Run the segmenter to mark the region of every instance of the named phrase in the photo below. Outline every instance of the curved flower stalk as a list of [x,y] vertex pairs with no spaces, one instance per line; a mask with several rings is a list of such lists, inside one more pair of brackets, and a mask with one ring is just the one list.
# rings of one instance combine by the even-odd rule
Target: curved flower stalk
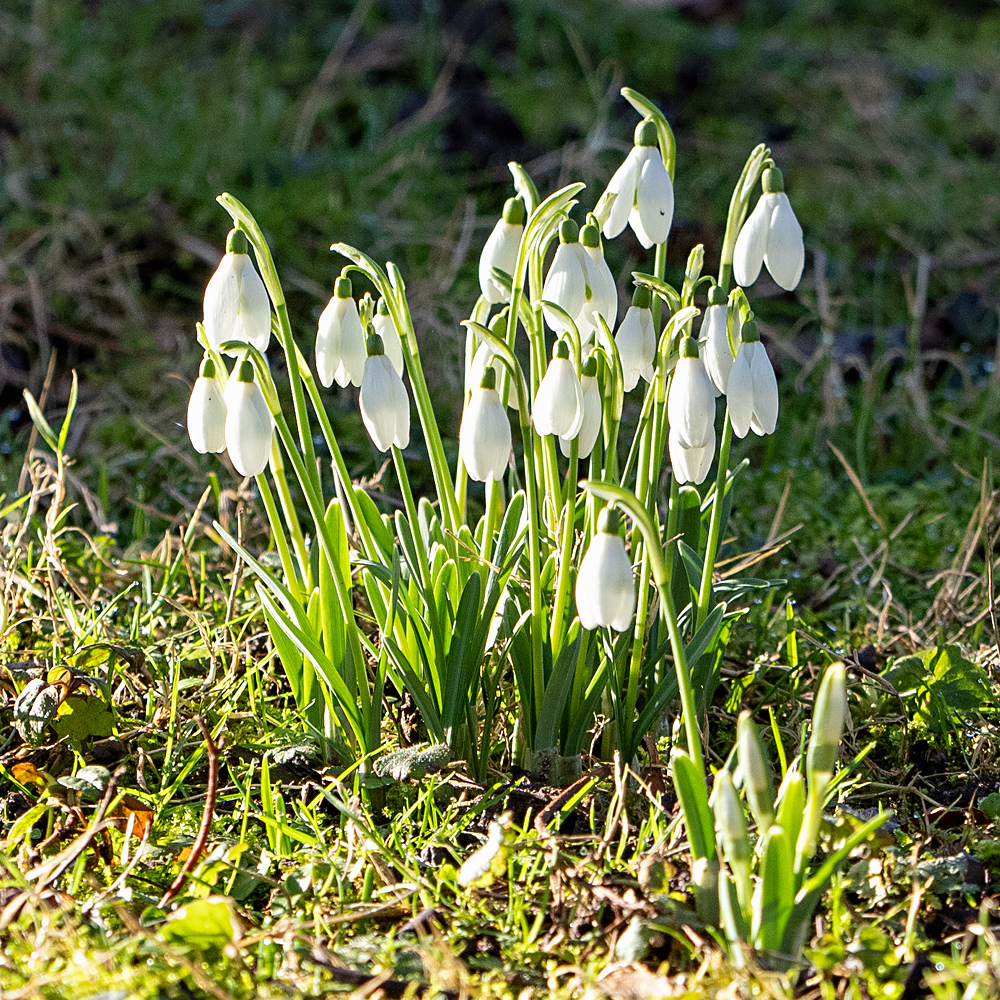
[[400,337],[390,313],[388,305],[385,299],[380,297],[372,321],[373,331],[381,337],[385,354],[390,360],[398,375],[402,376],[404,371],[404,362]]
[[199,376],[194,385],[189,401],[187,413],[187,427],[192,446],[201,454],[222,452],[226,449],[225,430],[226,416],[225,389],[217,374],[215,361],[206,353],[201,364]]
[[633,294],[632,304],[627,311],[615,336],[615,340],[621,360],[625,391],[631,391],[642,377],[647,383],[652,382],[657,344],[651,309],[651,293],[647,287],[638,286]]
[[575,592],[577,610],[582,628],[590,630],[600,627],[609,627],[619,632],[627,631],[634,615],[636,596],[631,562],[620,534],[620,515],[612,508],[605,508],[598,517],[597,530],[581,563],[577,578]]
[[241,229],[232,229],[227,238],[227,251],[206,287],[204,298],[204,328],[209,347],[217,351],[227,340],[251,344],[262,352],[266,350],[270,340],[271,322],[270,303],[264,283],[251,262],[246,234]]
[[597,377],[597,358],[591,355],[585,364],[580,382],[581,386],[583,418],[578,433],[575,437],[559,436],[560,449],[565,457],[570,457],[573,441],[577,441],[577,458],[582,459],[588,458],[595,446],[603,424],[603,398]]
[[479,267],[479,282],[483,296],[490,305],[511,301],[509,288],[494,279],[492,272],[494,268],[511,278],[516,268],[518,251],[523,232],[526,215],[524,202],[518,197],[506,200],[502,216],[487,239],[480,258]]
[[242,476],[258,476],[265,470],[270,456],[274,425],[270,410],[254,377],[253,363],[248,359],[244,359],[230,377],[225,390],[226,419],[224,432],[226,448],[235,468]]
[[667,412],[669,429],[668,444],[671,462],[678,484],[703,482],[711,465],[716,442],[715,425],[715,396],[714,387],[698,354],[697,343],[689,336],[682,340],[680,354],[673,375],[667,402]]
[[[709,292],[708,302],[701,328],[701,339],[704,345],[703,354],[705,368],[714,386],[716,396],[727,393],[730,373],[734,362],[728,327],[730,311],[726,294],[719,285],[713,285]],[[732,311],[734,327],[732,342],[739,346],[741,325],[739,308]]]
[[342,388],[352,382],[356,387],[361,385],[366,361],[365,340],[357,305],[354,300],[352,283],[349,278],[342,276],[336,280],[334,295],[320,316],[316,341],[316,361],[319,380],[324,387],[330,387],[335,379]]
[[551,360],[534,400],[532,415],[535,431],[540,435],[554,434],[571,440],[580,432],[584,417],[582,388],[575,369],[569,358],[569,348],[564,340],[558,340],[554,346]]
[[756,206],[742,227],[736,241],[733,260],[734,275],[737,282],[744,287],[755,283],[763,263],[777,284],[788,292],[797,288],[804,266],[803,232],[784,189],[782,172],[773,166],[763,172],[762,181],[763,192]]
[[630,225],[639,241],[646,249],[666,241],[672,221],[674,206],[673,185],[659,149],[657,127],[651,118],[647,118],[636,127],[633,148],[611,179],[604,197],[614,194],[615,198],[603,226],[604,236],[614,238],[622,232],[626,225]]
[[[460,453],[470,478],[476,481],[501,480],[509,464],[512,445],[511,427],[496,389],[496,375],[494,367],[488,366],[482,372],[478,388],[474,389],[463,416],[459,432]],[[489,347],[484,343],[480,349]]]
[[402,381],[391,361],[385,354],[381,337],[377,334],[371,334],[368,338],[368,356],[365,362],[359,397],[360,410],[365,427],[377,448],[382,452],[387,452],[393,445],[402,450],[409,444],[410,420],[409,400]]
[[751,319],[742,326],[742,340],[728,380],[728,397],[729,413],[734,433],[741,438],[745,437],[749,429],[759,436],[775,432],[778,411],[778,392],[775,374],[766,350],[760,340],[756,322]]

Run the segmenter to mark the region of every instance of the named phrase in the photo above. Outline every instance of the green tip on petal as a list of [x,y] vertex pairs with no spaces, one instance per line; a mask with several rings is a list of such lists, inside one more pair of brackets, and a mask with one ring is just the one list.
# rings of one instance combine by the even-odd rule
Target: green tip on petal
[[681,342],[680,347],[680,356],[683,358],[698,358],[699,354],[697,342],[693,337],[684,337]]
[[526,218],[526,210],[523,202],[519,197],[507,199],[505,203],[503,211],[503,220],[509,224],[516,225],[524,225]]
[[764,171],[762,178],[762,188],[765,193],[780,193],[784,191],[783,175],[780,169],[772,167]]
[[353,286],[349,277],[341,276],[336,279],[334,292],[337,298],[350,298],[353,293]]
[[561,223],[559,231],[559,238],[561,243],[566,243],[571,244],[578,241],[579,233],[579,226],[571,219],[566,219]]
[[598,228],[592,224],[587,224],[580,230],[579,241],[584,247],[596,248],[600,246],[600,236]]
[[632,297],[632,304],[638,308],[643,309],[650,309],[652,298],[650,290],[646,287],[641,285],[636,287]]
[[708,295],[708,305],[725,305],[727,302],[727,296],[724,290],[718,285],[713,285],[710,289]]
[[742,324],[741,339],[743,343],[760,342],[760,337],[759,330],[755,321],[751,318]]
[[373,332],[368,335],[366,347],[368,357],[374,357],[379,356],[384,354],[384,347],[382,337],[376,333]]
[[248,250],[248,241],[245,233],[239,229],[234,229],[228,234],[226,246],[227,253],[242,254],[247,254]]
[[604,533],[615,534],[619,532],[621,518],[619,512],[614,508],[610,507],[606,507],[599,513],[597,524],[597,530]]
[[200,367],[200,377],[209,378],[216,378],[216,366],[214,361],[207,353],[204,357]]
[[390,312],[388,304],[384,298],[380,297],[377,306],[377,314],[381,316],[389,316]]
[[254,381],[254,370],[252,362],[247,358],[240,363],[236,375],[237,381],[242,382],[249,383]]
[[647,118],[638,124],[635,130],[634,137],[634,145],[650,147],[658,145],[658,136],[656,124],[651,118]]
[[585,362],[582,369],[583,376],[588,377],[596,377],[598,368],[597,367],[597,360],[596,356],[592,354]]
[[569,345],[563,340],[557,340],[553,348],[552,355],[552,359],[569,359]]
[[491,364],[484,369],[480,382],[480,387],[483,389],[495,390],[496,386],[496,373]]

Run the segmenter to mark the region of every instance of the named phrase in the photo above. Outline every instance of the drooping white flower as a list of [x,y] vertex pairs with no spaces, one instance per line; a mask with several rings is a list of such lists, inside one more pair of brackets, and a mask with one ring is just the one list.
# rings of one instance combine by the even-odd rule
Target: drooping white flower
[[[204,298],[204,329],[209,346],[218,351],[224,342],[237,341],[250,344],[262,352],[266,350],[269,343],[271,324],[270,302],[266,289],[249,256],[246,234],[236,228],[228,234],[227,251],[206,287]],[[226,351],[235,356],[237,350]]]
[[634,139],[635,145],[610,181],[606,192],[617,195],[602,229],[606,238],[617,237],[628,223],[645,249],[666,241],[671,226],[674,207],[673,185],[658,146],[656,124],[650,119],[646,119],[637,126]]
[[237,366],[226,385],[225,394],[226,413],[225,428],[225,442],[229,456],[238,472],[244,476],[260,475],[266,467],[270,456],[274,425],[273,418],[262,393],[254,378],[253,364],[248,360],[244,360]]
[[[560,242],[543,284],[542,300],[559,306],[576,323],[592,292],[588,285],[589,271],[589,261],[583,247],[578,241],[579,227],[571,220],[565,220],[560,227],[559,238]],[[543,304],[543,313],[546,322],[555,333],[562,335],[570,330],[570,324],[564,316]]]
[[[597,377],[597,359],[591,356],[584,365],[581,386],[583,402],[583,419],[578,433],[575,438],[578,444],[578,459],[584,459],[590,456],[603,426],[603,399]],[[560,437],[560,449],[566,458],[570,455],[573,437]]]
[[672,428],[668,435],[668,448],[672,470],[678,484],[690,483],[701,484],[708,475],[714,456],[716,441],[714,425],[705,445],[701,447],[689,447],[684,444],[677,433]]
[[215,363],[207,353],[202,362],[199,376],[195,381],[189,401],[187,413],[187,428],[192,445],[198,453],[219,453],[226,449],[225,432],[226,413],[225,388],[217,375]]
[[541,435],[554,434],[571,440],[578,434],[582,425],[584,414],[582,388],[575,368],[569,358],[569,349],[565,341],[559,339],[554,346],[552,358],[535,396],[532,412],[532,416],[536,432]]
[[497,223],[487,240],[480,258],[479,267],[479,281],[481,290],[488,303],[493,304],[509,301],[510,297],[508,290],[492,278],[493,267],[512,277],[515,269],[520,241],[523,233],[526,214],[524,204],[520,198],[510,198],[505,204],[502,217]]
[[[470,369],[470,385],[479,386],[487,369],[492,369],[495,376],[495,385],[499,385],[505,369],[502,362],[493,352],[488,342],[482,341],[477,348]],[[508,388],[507,404],[512,410],[518,411],[518,399],[515,387],[511,384]]]
[[335,379],[342,388],[349,383],[360,386],[364,372],[366,356],[364,335],[350,279],[340,276],[335,283],[335,292],[320,317],[316,341],[316,357],[317,371],[321,384],[325,387],[330,387]]
[[673,372],[667,403],[668,424],[687,448],[702,448],[714,432],[715,410],[715,394],[713,385],[698,354],[697,342],[687,336],[681,343],[680,355]]
[[650,306],[651,294],[647,288],[639,286],[633,294],[632,304],[627,311],[615,337],[623,371],[625,392],[632,391],[641,376],[648,382],[652,382],[657,343]]
[[776,426],[778,407],[778,395],[776,377],[766,350],[760,341],[756,321],[750,320],[742,327],[742,340],[729,377],[727,397],[733,432],[742,439],[750,429],[760,436],[773,433]]
[[509,462],[512,441],[510,425],[496,389],[496,376],[493,367],[486,367],[481,377],[480,385],[472,391],[471,397],[463,415],[459,433],[460,454],[470,478],[479,482],[485,482],[489,479],[501,480]]
[[387,303],[384,298],[379,298],[376,312],[372,319],[373,330],[382,338],[385,353],[391,361],[397,373],[402,376],[404,369],[404,362],[400,337],[393,320]]
[[734,248],[733,273],[738,284],[745,287],[751,285],[757,280],[762,264],[766,264],[768,271],[779,286],[790,292],[797,287],[803,270],[805,256],[802,229],[784,189],[781,171],[773,167],[764,171],[762,182],[763,194],[741,229]]
[[409,400],[401,378],[389,358],[385,354],[381,339],[376,333],[368,337],[368,356],[365,362],[359,397],[360,410],[365,427],[377,448],[384,453],[394,445],[401,449],[409,445],[410,411]]
[[635,608],[635,588],[631,562],[626,552],[623,540],[619,534],[619,518],[617,512],[605,507],[598,519],[598,528],[582,561],[577,576],[575,592],[577,610],[582,628],[591,630],[604,625],[620,632],[625,631],[631,623]]
[[[709,294],[709,302],[704,315],[701,331],[701,339],[704,343],[702,354],[706,369],[718,395],[726,393],[728,381],[734,358],[730,345],[728,331],[728,323],[729,311],[725,294],[719,286],[713,286]],[[735,326],[733,340],[738,345],[740,341],[741,318],[739,308],[735,308],[732,313]]]
[[598,326],[595,313],[599,313],[610,329],[614,329],[618,308],[618,291],[614,278],[605,260],[600,243],[600,232],[596,225],[587,224],[580,230],[580,244],[583,248],[587,282],[585,300],[576,319],[576,325],[583,341],[589,341]]

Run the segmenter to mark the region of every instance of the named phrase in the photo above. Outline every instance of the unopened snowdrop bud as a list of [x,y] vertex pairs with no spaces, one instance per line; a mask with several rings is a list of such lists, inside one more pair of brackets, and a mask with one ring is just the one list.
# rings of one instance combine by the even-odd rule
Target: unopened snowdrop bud
[[540,435],[554,434],[569,439],[576,437],[582,425],[584,415],[582,389],[577,373],[569,357],[569,349],[565,341],[559,340],[554,345],[552,358],[535,396],[532,413],[535,430]]
[[271,323],[270,302],[266,289],[249,256],[247,236],[241,230],[233,229],[227,239],[227,251],[206,287],[204,299],[204,329],[209,346],[217,351],[227,341],[237,341],[250,344],[263,352],[269,344]]
[[[701,328],[701,333],[704,344],[703,354],[705,367],[718,395],[726,393],[730,374],[734,360],[728,336],[728,312],[727,297],[721,287],[713,285],[709,292],[708,301]],[[738,344],[738,336],[733,338]]]
[[221,452],[226,449],[225,430],[226,414],[225,389],[217,375],[215,363],[207,353],[202,362],[199,375],[192,390],[187,411],[187,428],[192,445],[200,454]]
[[764,171],[762,182],[763,192],[756,206],[741,228],[734,250],[733,273],[738,284],[745,287],[756,282],[763,262],[777,284],[788,292],[797,288],[804,266],[804,246],[802,229],[784,189],[782,171],[772,167]]
[[244,476],[260,475],[266,467],[270,455],[274,424],[272,416],[261,391],[254,379],[253,364],[248,360],[243,360],[228,381],[225,392],[226,415],[225,424],[225,442],[229,456],[238,472]]
[[479,263],[479,280],[482,294],[491,305],[510,300],[509,290],[494,279],[492,273],[493,267],[511,277],[515,269],[520,241],[523,233],[526,214],[524,203],[520,198],[510,198],[505,204],[502,216],[486,241]]
[[510,425],[496,389],[496,376],[493,367],[486,367],[483,371],[479,387],[473,390],[461,422],[459,434],[460,454],[471,479],[484,483],[490,479],[501,480],[509,462],[512,442]]
[[811,787],[824,774],[828,779],[832,774],[837,760],[847,709],[846,669],[843,662],[837,662],[829,667],[823,677],[813,710],[812,733],[807,754],[807,776]]
[[723,846],[726,858],[731,867],[750,864],[752,857],[745,814],[729,771],[723,767],[716,776],[713,792],[713,810],[717,835]]
[[748,711],[740,713],[737,723],[737,750],[744,791],[760,832],[766,831],[772,825],[774,817],[774,791],[771,773],[757,729]]
[[[579,432],[576,437],[578,444],[578,458],[583,459],[589,457],[595,445],[603,425],[603,401],[597,377],[597,358],[591,356],[584,365],[581,381],[583,404],[583,419]],[[560,449],[566,458],[570,455],[573,437],[560,437]]]
[[350,279],[342,276],[336,280],[334,295],[320,316],[316,344],[316,357],[317,371],[321,384],[325,387],[330,387],[335,379],[342,388],[350,383],[359,386],[363,378],[366,356],[364,335]]
[[596,225],[588,224],[581,229],[579,241],[584,250],[587,272],[587,289],[589,293],[577,319],[577,326],[582,338],[588,341],[599,325],[594,313],[601,314],[610,329],[613,329],[617,318],[618,302],[617,286],[604,257],[600,242],[600,232]]
[[[588,266],[589,262],[583,247],[578,243],[579,227],[571,220],[564,220],[560,227],[559,244],[543,285],[542,299],[560,307],[576,323],[584,307],[593,294],[588,284],[589,273]],[[564,316],[542,305],[545,321],[554,332],[561,334],[569,331],[571,325]]]
[[656,349],[656,339],[651,310],[651,294],[647,287],[638,286],[633,294],[632,303],[619,327],[615,338],[622,366],[625,391],[632,391],[641,376],[648,382],[652,382]]
[[608,239],[618,236],[628,223],[645,249],[666,241],[671,225],[674,206],[673,184],[665,166],[658,146],[656,124],[650,119],[646,119],[637,126],[635,133],[635,145],[611,179],[606,193],[617,195],[603,227],[604,234]]
[[678,483],[702,483],[707,476],[714,454],[716,439],[714,422],[715,414],[715,398],[714,387],[698,354],[697,343],[689,336],[681,341],[680,357],[673,372],[667,405],[669,431],[668,444],[672,470]]
[[393,320],[387,303],[384,298],[379,298],[376,312],[372,319],[372,323],[374,330],[382,339],[385,354],[391,361],[397,373],[402,376],[404,369],[404,362],[400,337]]
[[409,445],[410,411],[408,396],[400,376],[390,360],[385,354],[381,336],[373,333],[368,337],[367,346],[368,356],[365,362],[359,397],[360,410],[365,427],[377,448],[384,453],[394,445],[401,449]]
[[740,344],[728,378],[727,393],[730,417],[734,433],[740,438],[745,437],[749,429],[759,436],[774,433],[778,412],[778,395],[776,378],[765,348],[761,342],[756,322],[750,319],[742,327]]
[[599,515],[596,533],[581,563],[577,578],[575,592],[577,610],[582,628],[590,630],[604,626],[620,632],[625,631],[631,623],[635,608],[635,589],[631,563],[619,532],[620,517],[616,511],[606,508]]

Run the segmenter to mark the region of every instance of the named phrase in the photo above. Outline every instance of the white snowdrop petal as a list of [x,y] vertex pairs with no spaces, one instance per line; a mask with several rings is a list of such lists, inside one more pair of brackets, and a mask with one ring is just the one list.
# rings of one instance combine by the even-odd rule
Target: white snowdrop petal
[[218,379],[199,376],[196,380],[190,397],[187,413],[187,427],[192,446],[201,454],[223,452],[226,446],[225,435],[226,405],[224,398],[224,388]]
[[507,468],[511,449],[511,432],[510,425],[496,390],[478,388],[473,390],[462,420],[459,433],[460,450],[464,464],[471,478],[479,482],[485,482],[490,478],[500,480]]
[[770,209],[764,194],[760,199],[741,229],[735,244],[733,262],[733,274],[738,284],[744,287],[751,285],[756,281],[763,263]]
[[772,365],[763,344],[758,342],[744,346],[753,349],[749,362],[750,375],[753,383],[753,407],[752,422],[758,425],[752,428],[758,435],[771,434],[775,430],[778,411],[778,392],[776,378]]
[[248,255],[239,255],[247,257],[240,279],[239,312],[246,341],[262,352],[266,351],[271,337],[271,321],[270,300],[263,282],[250,260]]
[[629,307],[615,336],[615,340],[622,366],[625,391],[630,391],[635,387],[646,364],[645,347],[645,334],[640,313],[647,312],[634,305]]
[[769,218],[764,259],[769,272],[779,286],[788,291],[794,290],[798,284],[804,267],[805,255],[802,229],[787,196],[783,191],[766,196],[773,199],[773,207]]
[[273,422],[262,393],[255,382],[242,382],[233,377],[227,385],[226,392],[227,412],[225,426],[225,437],[227,450],[235,468],[243,476],[259,475],[265,470],[270,455]]
[[741,344],[729,375],[727,398],[730,417],[734,433],[740,438],[746,437],[754,409],[754,386],[749,363],[750,357],[749,344]]
[[315,350],[317,371],[321,384],[327,388],[331,386],[340,363],[340,334],[346,300],[333,296],[320,315]]
[[608,626],[623,632],[630,624],[635,605],[635,590],[631,564],[620,536],[616,533],[598,532],[594,537],[578,571],[575,592],[577,611],[582,626],[586,629]]
[[705,340],[705,348],[703,352],[704,364],[718,394],[726,393],[730,373],[734,360],[729,343],[727,331],[727,306],[723,304],[707,306],[702,327],[702,336]]
[[[583,419],[578,433],[575,439],[578,443],[578,458],[583,459],[588,458],[592,452],[602,428],[603,421],[602,398],[597,378],[585,375],[581,382],[583,405]],[[560,437],[560,450],[565,457],[569,458],[573,437]]]
[[647,147],[648,153],[642,166],[637,185],[637,208],[644,232],[655,243],[662,243],[666,241],[671,226],[674,208],[673,186],[658,148],[654,147]]
[[404,369],[404,362],[400,337],[391,316],[376,313],[372,321],[375,332],[382,338],[385,355],[389,357],[397,373],[402,376]]
[[[594,306],[604,319],[610,329],[614,329],[618,308],[618,293],[614,278],[599,247],[584,247],[584,258],[588,273],[588,282],[592,290]],[[591,319],[592,326],[596,327],[596,323]]]
[[634,146],[613,176],[607,188],[608,192],[616,193],[617,195],[609,215],[603,226],[603,233],[606,238],[614,238],[622,232],[628,222],[635,198],[639,167],[639,147]]
[[389,358],[383,354],[370,357],[366,359],[359,397],[361,414],[367,430],[377,448],[384,453],[394,444],[401,448],[408,444],[409,434],[409,407],[405,389]]
[[238,255],[226,253],[206,286],[204,298],[204,329],[209,346],[218,351],[220,344],[229,339],[239,311],[238,300],[239,291],[234,259]]
[[504,288],[493,280],[491,272],[494,267],[512,276],[515,269],[520,239],[523,232],[523,226],[510,223],[501,218],[497,223],[487,240],[480,258],[479,269],[479,280],[482,293],[490,305],[509,300],[509,296]]
[[641,216],[637,207],[633,207],[628,220],[631,227],[641,245],[646,249],[651,249],[655,242],[652,236],[648,233],[644,227]]
[[364,336],[356,304],[353,298],[342,299],[345,304],[340,333],[340,362],[334,377],[342,388],[349,383],[359,386],[362,382],[367,355]]
[[536,432],[543,435],[550,434],[572,438],[578,433],[583,419],[582,390],[575,370],[568,359],[556,357],[551,361],[536,394],[532,414]]
[[714,432],[715,403],[714,387],[700,358],[682,358],[677,361],[672,378],[667,403],[668,423],[685,447],[703,447],[710,434]]
[[[560,243],[543,285],[542,298],[559,306],[571,317],[575,319],[579,314],[586,301],[586,276],[583,249],[578,243],[570,244]],[[569,324],[562,316],[543,306],[544,317],[550,328],[557,333],[565,333],[569,328]]]

